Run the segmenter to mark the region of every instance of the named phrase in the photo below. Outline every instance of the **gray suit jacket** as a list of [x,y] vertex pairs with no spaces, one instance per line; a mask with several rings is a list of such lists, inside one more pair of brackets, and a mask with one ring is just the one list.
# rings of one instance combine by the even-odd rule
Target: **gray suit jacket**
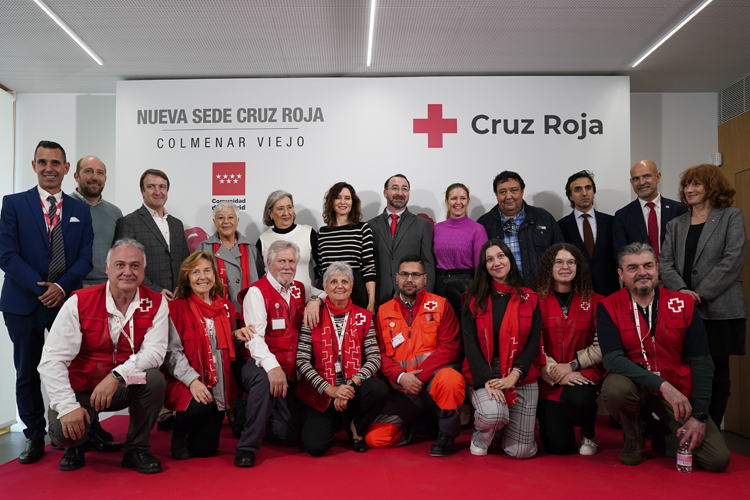
[[144,245],[146,252],[146,269],[143,284],[159,294],[164,288],[173,292],[176,286],[182,261],[189,256],[189,252],[182,222],[171,214],[167,217],[170,239],[169,249],[164,238],[146,207],[142,205],[139,209],[119,219],[115,234],[115,240],[123,238],[132,238]]
[[422,258],[427,276],[426,290],[431,293],[436,283],[435,264],[433,249],[433,232],[429,221],[413,214],[406,209],[397,227],[396,233],[392,238],[390,228],[390,220],[386,220],[387,215],[385,210],[379,215],[367,222],[372,229],[373,233],[378,276],[377,280],[376,299],[378,306],[392,299],[396,291],[395,279],[400,259],[407,255],[413,254],[418,255]]
[[[741,272],[746,258],[746,239],[743,214],[740,209],[733,207],[726,208],[712,208],[699,238],[692,273],[691,281],[694,291],[700,295],[701,299],[698,309],[703,319],[714,320],[741,318],[747,318],[747,308],[743,289]],[[674,291],[687,287],[682,277],[685,255],[685,244],[690,224],[690,211],[669,222],[660,257],[661,276],[666,286]]]

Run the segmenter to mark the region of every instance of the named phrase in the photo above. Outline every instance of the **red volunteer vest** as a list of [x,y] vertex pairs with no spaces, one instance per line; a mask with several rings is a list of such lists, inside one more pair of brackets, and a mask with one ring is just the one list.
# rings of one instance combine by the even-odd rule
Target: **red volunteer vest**
[[[342,343],[342,360],[345,379],[349,379],[360,371],[365,348],[364,342],[372,321],[372,312],[352,304],[352,310],[349,316],[349,327],[345,332],[344,339]],[[320,324],[311,330],[312,346],[312,363],[315,369],[329,384],[336,386],[335,364],[338,358],[338,342],[335,331],[330,327],[324,327]],[[321,394],[310,385],[306,378],[301,377],[296,388],[296,395],[299,400],[321,412],[325,411],[330,403],[330,398],[325,393]],[[321,308],[320,314],[328,314],[325,308]]]
[[[120,334],[117,346],[113,345],[110,335],[106,305],[106,283],[78,290],[71,294],[78,297],[78,311],[82,340],[79,353],[68,367],[69,377],[72,389],[77,392],[91,392],[113,369],[126,361],[134,352],[124,334]],[[135,311],[131,320],[133,324],[133,344],[137,353],[147,332],[151,327],[162,300],[162,295],[152,291],[142,285],[138,288],[140,300],[139,306]],[[124,327],[126,332],[130,333],[130,323]]]
[[[552,292],[539,302],[542,315],[542,340],[546,355],[552,358],[558,363],[567,363],[574,360],[577,352],[590,346],[593,342],[596,329],[596,309],[603,296],[594,293],[588,301],[581,301],[581,297],[576,292],[573,296],[567,321],[561,307],[553,292]],[[597,389],[601,389],[601,385],[606,372],[600,364],[599,366],[580,370],[582,375],[596,384]],[[540,397],[558,402],[563,386],[554,387],[545,382],[539,382]]]
[[[196,323],[195,317],[191,310],[187,299],[175,299],[168,303],[171,319],[181,340],[185,355],[191,367],[200,375],[204,373],[203,367],[199,354],[198,346],[204,342],[204,335],[203,326]],[[193,397],[188,386],[165,372],[166,385],[164,406],[173,411],[185,411]],[[231,405],[237,392],[228,349],[221,349],[226,400],[227,405]],[[216,298],[215,300],[222,300],[231,326],[234,322],[234,306],[228,299]]]
[[[261,291],[265,306],[267,317],[267,323],[265,333],[265,342],[269,349],[274,355],[285,373],[294,376],[294,371],[299,331],[300,331],[304,314],[304,309],[306,301],[304,285],[295,280],[292,286],[290,302],[288,305],[282,296],[277,292],[265,275],[252,285]],[[273,329],[273,319],[284,319],[285,329]],[[238,299],[243,301],[246,290],[239,294]]]
[[[524,348],[532,327],[533,314],[538,302],[538,295],[530,289],[522,288],[523,294],[519,308],[520,334],[516,353],[520,353]],[[491,310],[476,316],[476,321],[479,345],[488,364],[491,364],[494,347],[493,322]],[[525,378],[515,385],[520,386],[536,382],[541,374],[536,360],[531,366]],[[465,358],[462,367],[462,371],[468,385],[472,385],[472,377],[467,358]],[[476,307],[472,298],[471,308]],[[537,355],[537,360],[542,358]]]
[[[403,317],[398,301],[394,299],[380,306],[377,317],[387,356],[399,365],[404,371],[408,372],[419,369],[425,359],[437,350],[439,326],[447,303],[446,299],[437,295],[426,292],[423,300],[418,311],[414,311],[411,328]],[[400,334],[404,337],[402,342],[394,348],[392,340]]]
[[641,335],[645,337],[643,343],[648,359],[648,365],[644,359],[634,320],[635,316],[631,296],[625,287],[601,301],[609,313],[620,333],[625,355],[629,360],[646,366],[650,365],[652,370],[658,370],[661,376],[689,399],[693,393],[692,372],[683,354],[683,348],[687,329],[691,322],[694,306],[692,297],[660,287],[657,320],[655,332],[655,347],[649,332],[648,325],[640,313],[636,314],[640,323]]

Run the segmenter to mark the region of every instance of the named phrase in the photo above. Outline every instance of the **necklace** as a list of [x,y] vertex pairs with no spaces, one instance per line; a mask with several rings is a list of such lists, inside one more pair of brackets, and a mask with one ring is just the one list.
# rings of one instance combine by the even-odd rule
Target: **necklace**
[[565,304],[560,300],[560,295],[564,295],[558,292],[554,292],[557,300],[562,310],[565,317],[567,318],[569,310],[570,304],[571,306],[573,295],[573,291],[567,293],[568,296]]

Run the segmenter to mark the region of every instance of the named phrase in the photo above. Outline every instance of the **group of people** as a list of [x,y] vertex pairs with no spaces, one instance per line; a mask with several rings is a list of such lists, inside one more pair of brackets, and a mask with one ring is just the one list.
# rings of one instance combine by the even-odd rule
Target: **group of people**
[[[393,175],[384,184],[385,211],[364,223],[355,187],[340,181],[325,193],[321,231],[295,222],[293,195],[281,190],[269,195],[262,215],[266,230],[254,244],[238,231],[239,209],[228,201],[214,207],[215,232],[190,254],[183,224],[165,209],[170,185],[166,172],[149,168],[140,178],[143,206],[128,216],[102,198],[107,167],[95,156],[79,159],[74,176],[79,185],[69,197],[60,188],[70,166],[59,143],[40,141],[32,162],[39,186],[4,198],[0,218],[0,266],[6,274],[0,304],[14,347],[18,407],[28,442],[18,461],[27,465],[43,458],[46,429],[40,383],[44,382],[50,401],[49,432],[53,445],[65,449],[59,465],[64,472],[84,467],[86,451],[124,451],[122,465],[143,473],[161,472],[161,462],[149,452],[149,435],[157,421],[171,429],[171,456],[177,460],[216,454],[225,417],[229,417],[238,440],[234,465],[251,468],[263,440],[285,446],[303,445],[310,456],[323,456],[333,445],[335,432],[344,428],[354,452],[405,445],[420,433],[431,437],[431,456],[446,457],[474,409],[470,454],[486,455],[494,439],[508,455],[522,460],[536,455],[535,426],[538,421],[541,444],[548,453],[596,455],[595,423],[598,396],[625,433],[620,462],[638,465],[647,435],[654,449],[672,457],[685,442],[705,470],[725,471],[731,458],[718,430],[729,396],[729,356],[744,354],[746,307],[740,274],[746,256],[742,211],[733,207],[734,192],[718,167],[704,163],[682,173],[678,201],[664,199],[657,190],[660,175],[654,163],[644,159],[632,166],[629,179],[638,198],[612,216],[594,210],[595,176],[586,170],[571,175],[564,189],[574,211],[559,221],[523,200],[525,184],[519,173],[504,170],[492,181],[498,204],[475,222],[468,217],[469,189],[458,182],[445,190],[446,220],[437,224],[408,210],[410,183],[403,174]],[[131,408],[126,442],[117,444],[98,421],[98,413]]]

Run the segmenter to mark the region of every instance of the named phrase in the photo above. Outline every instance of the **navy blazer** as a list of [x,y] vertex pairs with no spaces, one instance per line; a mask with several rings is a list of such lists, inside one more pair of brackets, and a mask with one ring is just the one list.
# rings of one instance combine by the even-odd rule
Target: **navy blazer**
[[[639,200],[637,199],[624,207],[616,211],[614,218],[614,224],[613,241],[615,258],[624,246],[634,242],[644,242],[649,243],[648,234],[641,207]],[[663,246],[667,224],[673,219],[687,212],[680,202],[666,198],[662,195],[661,202],[660,246]]]
[[566,242],[572,244],[581,250],[588,264],[595,292],[605,296],[615,292],[619,289],[619,281],[615,256],[613,249],[613,216],[595,210],[597,232],[593,257],[589,256],[582,239],[573,212],[559,220],[558,224]]
[[[38,188],[36,186],[28,191],[4,196],[0,216],[0,267],[6,274],[0,298],[0,311],[21,315],[29,315],[39,303],[38,297],[46,291],[46,287],[38,286],[37,282],[47,282],[50,254],[49,239]],[[66,260],[66,272],[57,282],[67,295],[82,286],[83,279],[92,269],[92,248],[94,236],[89,206],[63,193],[61,218]]]

